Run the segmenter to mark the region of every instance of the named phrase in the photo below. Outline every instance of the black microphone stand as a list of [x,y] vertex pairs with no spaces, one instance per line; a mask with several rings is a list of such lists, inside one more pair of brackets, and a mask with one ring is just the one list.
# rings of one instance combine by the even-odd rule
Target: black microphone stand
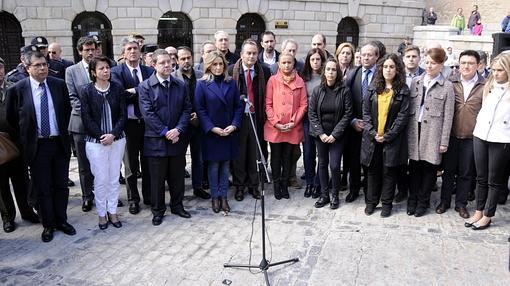
[[[254,265],[232,264],[225,263],[224,266],[226,268],[257,268],[261,270],[264,274],[266,285],[270,286],[269,278],[267,272],[270,267],[288,263],[295,263],[299,261],[299,258],[295,258],[287,260],[272,263],[266,259],[266,249],[265,242],[266,238],[265,217],[265,192],[264,187],[265,183],[263,177],[263,173],[268,183],[271,183],[267,166],[267,161],[262,152],[260,142],[258,137],[254,119],[252,113],[248,112],[250,120],[251,126],[252,131],[256,140],[257,148],[257,170],[258,174],[259,182],[261,186],[261,207],[262,237],[262,259],[259,265]],[[247,98],[242,99],[245,101],[248,106],[253,106]]]

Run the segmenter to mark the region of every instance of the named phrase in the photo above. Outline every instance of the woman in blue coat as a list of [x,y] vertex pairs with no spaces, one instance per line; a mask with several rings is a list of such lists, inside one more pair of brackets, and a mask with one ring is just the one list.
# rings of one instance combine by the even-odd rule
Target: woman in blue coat
[[237,130],[240,129],[243,106],[240,100],[240,94],[235,81],[228,76],[227,71],[227,63],[223,54],[217,50],[208,54],[204,62],[204,76],[197,82],[194,101],[196,112],[202,129],[205,134],[202,138],[202,152],[204,161],[208,161],[208,174],[212,200],[212,208],[215,213],[219,212],[220,208],[226,213],[230,211],[227,199],[229,170],[229,166],[230,160],[236,159],[239,155],[239,139]]

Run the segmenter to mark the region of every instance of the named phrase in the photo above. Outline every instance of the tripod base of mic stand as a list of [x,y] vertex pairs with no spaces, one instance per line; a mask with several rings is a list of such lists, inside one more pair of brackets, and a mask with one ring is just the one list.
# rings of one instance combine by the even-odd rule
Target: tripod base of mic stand
[[267,271],[270,267],[280,265],[282,264],[293,263],[299,262],[299,258],[295,258],[287,260],[271,263],[270,264],[268,260],[264,258],[263,258],[260,263],[259,265],[254,265],[232,264],[224,264],[225,269],[226,268],[246,268],[250,269],[253,268],[257,268],[261,270],[264,273],[266,284],[267,285],[269,286],[270,284]]

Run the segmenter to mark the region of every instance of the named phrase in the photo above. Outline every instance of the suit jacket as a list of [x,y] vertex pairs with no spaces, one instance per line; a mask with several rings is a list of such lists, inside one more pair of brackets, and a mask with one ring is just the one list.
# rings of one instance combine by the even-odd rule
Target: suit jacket
[[[30,82],[30,78],[25,78],[9,88],[7,91],[7,121],[14,129],[20,140],[24,157],[28,165],[31,165],[35,157],[37,151],[38,131],[38,126]],[[51,94],[58,128],[60,133],[59,139],[64,150],[63,156],[70,157],[70,139],[67,129],[69,122],[69,115],[71,108],[68,91],[64,81],[53,77],[47,77],[46,82]]]
[[[133,105],[138,106],[139,96],[139,86],[135,86],[135,82],[131,73],[126,63],[121,64],[116,66],[111,69],[111,80],[117,83],[121,86],[126,90],[127,89],[134,88],[137,93],[133,94],[128,92],[124,92],[124,94],[127,98],[126,99],[126,105],[135,104]],[[154,70],[152,67],[146,66],[140,64],[139,66],[141,71],[143,81],[148,79],[154,72]]]
[[[163,86],[154,73],[149,79],[142,82],[138,88],[140,110],[144,119],[145,124],[144,145],[144,155],[152,157],[162,157],[182,155],[185,154],[187,147],[187,129],[190,117],[192,107],[188,97],[186,85],[181,81],[171,77],[168,90]],[[180,131],[179,141],[174,144],[165,138],[166,132],[175,128]]]
[[[223,161],[236,159],[239,155],[239,129],[241,125],[241,116],[243,112],[243,106],[240,100],[240,94],[235,80],[226,81],[222,81],[220,85],[214,81],[198,80],[195,94],[195,105],[198,118],[202,129],[205,134],[202,138],[202,152],[204,160],[213,161]],[[234,125],[238,129],[229,136],[220,137],[211,131],[213,127],[225,128],[230,125]]]
[[82,87],[91,82],[83,66],[81,61],[66,69],[66,83],[72,108],[69,124],[68,130],[71,132],[84,134],[86,133],[82,122],[81,115],[81,104],[80,99],[82,95]]
[[[258,62],[269,68],[270,68],[271,65],[265,64],[264,61],[264,50],[263,50],[259,53],[258,58]],[[280,52],[279,52],[275,50],[276,55],[275,58],[276,63],[278,62],[279,58]]]
[[[103,97],[97,93],[94,83],[90,83],[83,87],[83,90],[81,98],[83,123],[86,130],[87,135],[99,140],[104,133],[101,128],[101,124],[103,112]],[[123,94],[124,89],[113,81],[110,85],[110,89],[106,97],[107,100],[110,107],[112,124],[112,129],[110,133],[114,135],[117,140],[123,133],[125,122],[127,118],[127,111],[125,103],[125,98]]]
[[362,71],[362,67],[361,66],[351,69],[348,73],[346,79],[346,84],[351,91],[352,96],[353,118],[361,119],[363,118],[362,103],[363,101],[361,87]]

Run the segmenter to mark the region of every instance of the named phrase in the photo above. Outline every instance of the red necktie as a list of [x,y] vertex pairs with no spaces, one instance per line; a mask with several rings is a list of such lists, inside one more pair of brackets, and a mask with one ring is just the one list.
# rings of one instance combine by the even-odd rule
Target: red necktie
[[254,101],[253,90],[252,86],[251,69],[247,69],[246,81],[247,87],[248,99],[251,104],[250,108],[250,112],[255,112],[254,105],[255,104]]

